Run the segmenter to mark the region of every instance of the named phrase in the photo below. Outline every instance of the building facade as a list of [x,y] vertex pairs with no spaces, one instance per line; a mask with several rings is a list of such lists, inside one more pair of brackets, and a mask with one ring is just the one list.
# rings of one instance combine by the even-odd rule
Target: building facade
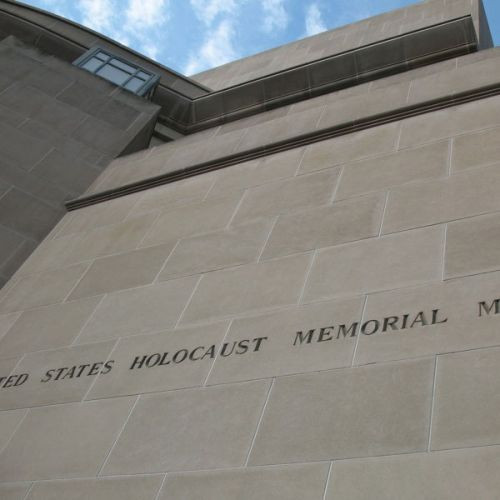
[[[500,51],[493,47],[481,0],[428,0],[186,78],[75,24],[18,3],[0,1],[0,63],[5,69],[0,78],[0,125],[3,156],[0,160],[0,254],[6,283],[0,290],[0,498],[8,500],[111,500],[332,500],[497,499],[500,491],[500,221]],[[155,92],[146,99],[77,66],[98,57],[101,51],[117,61],[157,77]],[[38,205],[55,207],[47,217]]]

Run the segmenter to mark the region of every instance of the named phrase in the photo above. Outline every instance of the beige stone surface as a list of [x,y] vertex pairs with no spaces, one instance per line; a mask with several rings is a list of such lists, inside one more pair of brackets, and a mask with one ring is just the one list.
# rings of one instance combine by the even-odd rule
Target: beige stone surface
[[500,447],[495,447],[397,456],[335,462],[333,467],[332,476],[325,500],[411,500],[439,500],[443,499],[466,500],[477,498],[488,500],[497,500],[500,487],[500,479],[498,473],[498,465],[500,458]]
[[93,262],[69,297],[70,300],[107,293],[123,289],[133,288],[152,283],[175,245],[171,243],[146,248],[98,259]]
[[[232,346],[237,342],[235,351],[242,352],[239,342],[251,339],[246,353],[224,357],[218,357],[208,380],[209,384],[223,383],[261,378],[350,366],[356,343],[356,338],[339,334],[338,325],[351,323],[360,320],[364,299],[358,298],[345,301],[330,301],[306,305],[269,314],[234,320],[225,341]],[[261,347],[257,350],[254,338],[266,337],[261,343]],[[314,330],[309,343],[307,335],[310,330]],[[302,333],[303,343],[297,336],[298,331]],[[321,334],[322,327],[327,329]]]
[[331,200],[335,186],[338,180],[339,169],[332,169],[327,171],[296,177],[292,179],[270,183],[252,188],[247,190],[233,220],[234,224],[260,217],[264,217],[286,213],[296,210],[328,204]]
[[500,423],[498,416],[500,405],[500,381],[498,375],[498,368],[500,360],[500,349],[496,348],[445,355],[438,358],[431,446],[432,449],[442,449],[489,445],[500,443]]
[[255,221],[214,232],[181,240],[176,246],[158,277],[159,281],[170,279],[181,276],[202,273],[222,268],[245,264],[257,260],[270,233],[274,221],[273,219]]
[[47,481],[35,483],[35,484],[26,500],[53,500],[57,499],[74,500],[155,500],[164,476],[154,475],[147,476],[143,476],[108,478],[94,479],[95,478],[58,481]]
[[0,485],[0,495],[3,500],[25,500],[26,495],[32,483],[16,483],[8,484],[10,483],[5,483]]
[[5,447],[10,439],[13,435],[17,427],[20,423],[28,410],[22,409],[16,409],[18,410],[4,411],[0,411],[0,451]]
[[496,166],[475,169],[444,179],[412,184],[392,190],[389,194],[383,225],[383,233],[387,233],[449,221],[500,210],[500,201],[498,194],[500,187],[500,168]]
[[388,188],[413,181],[432,179],[434,183],[436,179],[446,176],[449,168],[449,141],[443,141],[428,145],[412,149],[408,149],[351,164],[345,166],[335,199],[341,199],[373,191],[385,190]]
[[88,267],[88,264],[80,264],[60,269],[22,277],[13,284],[4,298],[0,302],[0,313],[7,312],[18,311],[62,302],[78,282]]
[[372,239],[321,250],[317,253],[306,284],[303,301],[307,302],[332,297],[337,297],[405,286],[441,279],[444,232],[442,227],[432,227],[383,237],[378,239]]
[[450,223],[447,230],[445,260],[445,278],[457,277],[500,269],[500,254],[499,250],[500,234],[500,220],[497,214],[491,214]]
[[400,145],[403,148],[435,141],[463,133],[476,131],[500,125],[500,99],[495,96],[445,109],[407,119],[403,121]]
[[291,376],[276,379],[249,461],[253,465],[311,461],[413,452],[427,450],[434,370],[434,359],[423,360],[336,370],[322,373]]
[[125,336],[164,330],[175,325],[198,281],[198,277],[188,277],[114,293],[107,295],[97,309],[91,320],[87,323],[78,339],[78,343],[103,340]]
[[30,410],[28,414],[0,457],[0,481],[16,481],[84,477],[97,474],[127,417],[136,398],[116,398],[111,400],[41,407]]
[[160,395],[153,395],[141,397],[103,470],[103,475],[235,467],[244,465],[270,385],[268,380],[247,383],[219,386],[219,387],[168,392]]
[[0,340],[0,352],[6,356],[21,354],[38,350],[56,348],[71,344],[93,312],[100,301],[100,297],[94,297],[33,309],[23,312],[4,336]]
[[113,369],[110,373],[99,376],[86,399],[94,399],[162,391],[199,386],[203,385],[215,359],[210,354],[206,355],[212,345],[216,346],[214,350],[215,355],[219,350],[228,327],[227,321],[210,325],[165,332],[153,335],[144,335],[121,339],[111,356],[114,361]]
[[[31,407],[45,405],[72,402],[81,400],[96,377],[91,373],[98,372],[102,369],[115,342],[105,342],[32,353],[25,355],[16,368],[15,373],[29,373],[28,381],[18,387],[4,388],[0,390],[0,410]],[[58,371],[62,368],[67,368],[62,370],[58,378]],[[94,363],[100,363],[96,367]]]
[[452,167],[452,171],[459,172],[465,169],[478,166],[498,163],[500,158],[500,128],[496,128],[476,133],[463,135],[455,138],[453,144]]
[[132,213],[135,214],[145,212],[160,210],[164,211],[171,208],[198,200],[201,201],[207,194],[214,183],[215,177],[213,174],[204,174],[156,188],[148,190],[143,193]]
[[395,147],[400,125],[399,123],[394,123],[373,128],[347,135],[315,143],[311,145],[307,146],[300,168],[300,173],[306,173],[327,168],[366,157],[391,152]]
[[0,315],[0,340],[6,334],[19,317],[21,313],[17,312],[15,313],[4,314]]
[[330,206],[317,208],[294,214],[280,216],[272,232],[262,255],[263,259],[303,252],[313,249],[332,246],[376,236],[378,235],[385,203],[385,195],[372,195],[335,203]]
[[297,169],[303,153],[303,148],[299,148],[265,157],[261,159],[255,160],[232,166],[221,170],[213,187],[210,191],[209,196],[219,196],[234,191],[242,190],[277,180],[294,176]]
[[239,469],[227,471],[207,472],[201,472],[186,474],[169,474],[160,496],[160,500],[176,500],[181,498],[185,500],[198,500],[202,498],[206,500],[305,500],[322,500],[329,468],[329,464],[308,464],[300,465]]
[[[499,295],[500,273],[493,273],[459,279],[402,290],[389,291],[368,296],[363,321],[377,319],[382,326],[384,318],[398,317],[394,330],[388,326],[385,332],[367,336],[361,334],[356,352],[355,363],[362,364],[401,359],[500,345],[499,335],[500,315],[495,315],[494,309],[488,316],[483,309],[481,316],[479,303],[485,301],[488,308]],[[436,314],[436,323],[432,324],[434,310],[440,310]],[[403,330],[404,315],[409,315]],[[416,318],[420,312],[425,313],[420,318]],[[409,327],[417,319],[413,328]]]
[[186,323],[234,315],[296,303],[300,295],[311,258],[311,254],[302,254],[255,264],[248,264],[241,267],[213,272],[203,276],[185,312],[181,322]]
[[188,237],[224,228],[229,222],[241,197],[241,193],[234,196],[210,199],[206,201],[169,210],[162,215],[158,219],[150,230],[143,243],[144,247],[165,242],[174,243],[179,239]]

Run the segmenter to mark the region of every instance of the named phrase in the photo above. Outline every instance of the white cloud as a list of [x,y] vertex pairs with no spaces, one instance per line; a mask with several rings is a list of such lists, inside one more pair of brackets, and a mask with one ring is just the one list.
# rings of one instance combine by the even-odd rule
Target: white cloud
[[125,15],[128,29],[132,30],[137,29],[145,29],[165,23],[167,21],[168,15],[167,10],[168,4],[166,0],[129,0]]
[[238,55],[233,45],[234,27],[230,20],[225,19],[212,31],[208,32],[205,41],[196,53],[191,55],[187,64],[184,70],[185,74],[190,75],[212,67],[219,66],[237,58]]
[[115,11],[111,0],[78,0],[78,6],[82,15],[82,24],[90,28],[100,32],[110,29]]
[[307,6],[305,23],[306,27],[306,35],[311,36],[319,33],[325,31],[327,29],[322,18],[321,13],[316,3]]
[[236,10],[237,4],[235,0],[190,0],[190,3],[196,16],[200,20],[207,25],[209,25],[221,14],[231,14]]
[[284,5],[284,0],[261,0],[262,7],[264,14],[262,29],[265,33],[271,33],[276,30],[282,30],[287,27],[289,20],[289,16]]

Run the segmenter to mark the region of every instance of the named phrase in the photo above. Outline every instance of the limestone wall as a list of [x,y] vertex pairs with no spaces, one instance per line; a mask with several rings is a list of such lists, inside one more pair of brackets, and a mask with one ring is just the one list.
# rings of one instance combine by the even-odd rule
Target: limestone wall
[[59,498],[128,499],[369,500],[497,498],[499,489],[500,438],[499,403],[500,330],[499,171],[500,98],[494,96],[338,137],[70,212],[0,293],[0,475],[2,498],[37,500]]

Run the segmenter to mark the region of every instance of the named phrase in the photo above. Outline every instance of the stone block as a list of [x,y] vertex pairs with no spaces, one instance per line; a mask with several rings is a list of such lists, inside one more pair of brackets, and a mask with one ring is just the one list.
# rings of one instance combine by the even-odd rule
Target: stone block
[[99,376],[86,399],[95,399],[163,391],[193,387],[203,386],[217,354],[221,350],[222,341],[229,325],[224,322],[194,328],[174,330],[152,335],[142,335],[121,339],[111,356],[114,361],[112,373]]
[[444,242],[444,227],[433,227],[384,237],[377,239],[370,239],[318,251],[306,284],[303,298],[304,302],[364,293],[413,285],[442,279],[442,254]]
[[334,500],[406,500],[437,499],[452,498],[458,500],[468,500],[476,497],[486,500],[496,500],[500,486],[497,463],[500,459],[500,447],[490,447],[481,449],[457,450],[435,453],[426,453],[345,461],[339,461],[334,464],[330,483],[325,500]]
[[500,423],[498,419],[498,414],[500,406],[500,383],[498,375],[498,368],[500,360],[500,349],[496,348],[444,355],[438,357],[436,377],[436,385],[432,429],[431,450],[491,445],[500,443]]
[[62,302],[71,291],[88,267],[85,263],[73,266],[26,276],[21,278],[15,282],[4,299],[0,301],[0,312],[13,312]]
[[393,124],[384,125],[339,137],[315,143],[307,147],[300,168],[300,173],[306,173],[334,166],[367,157],[390,152],[394,149],[397,141],[400,123],[391,123]]
[[244,465],[270,385],[268,380],[247,383],[221,386],[213,388],[195,389],[168,392],[164,394],[141,397],[126,425],[103,470],[104,475],[236,467]]
[[4,411],[0,411],[0,450],[2,450],[7,444],[13,435],[16,429],[22,420],[28,410],[22,409],[16,409],[18,410]]
[[256,264],[249,264],[239,268],[216,271],[203,276],[189,304],[181,321],[187,323],[207,320],[213,318],[232,316],[264,309],[297,303],[302,289],[306,274],[311,258],[309,253]]
[[160,281],[186,275],[198,274],[223,268],[246,264],[257,260],[269,234],[272,227],[272,220],[258,220],[211,233],[180,240],[168,259],[158,278]]
[[66,347],[61,349],[42,351],[26,354],[15,368],[14,375],[28,374],[26,381],[15,386],[0,388],[0,410],[14,409],[73,402],[81,400],[99,373],[109,371],[109,366],[104,366],[115,342],[96,343],[74,347]]
[[500,221],[496,213],[449,223],[446,236],[445,269],[444,278],[449,278],[496,270],[500,269],[500,255],[498,251],[500,239]]
[[72,478],[96,475],[124,424],[136,398],[117,398],[104,401],[68,404],[42,407],[31,409],[0,457],[0,477],[2,481],[15,481]]
[[223,169],[219,173],[213,188],[210,192],[209,196],[220,195],[233,191],[237,191],[246,189],[270,182],[294,176],[303,153],[303,149],[300,148],[264,157],[264,158],[243,163]]
[[2,339],[19,317],[21,313],[11,313],[9,314],[4,314],[0,315],[0,339]]
[[167,244],[150,247],[97,259],[93,262],[69,297],[69,300],[112,292],[123,289],[132,288],[152,283],[173,248],[173,244]]
[[0,485],[0,495],[3,500],[25,500],[27,494],[31,486],[31,483],[5,483]]
[[45,481],[35,483],[27,499],[25,500],[52,500],[56,498],[63,498],[67,500],[81,500],[85,499],[100,500],[155,500],[163,479],[162,475],[149,475],[147,476],[141,476],[131,477],[75,479],[62,481]]
[[452,172],[459,172],[465,169],[478,166],[498,163],[500,158],[500,128],[483,131],[476,133],[463,135],[455,138],[453,144],[452,167]]
[[215,384],[287,375],[312,371],[318,371],[350,366],[357,340],[348,332],[342,332],[338,329],[341,324],[349,325],[360,320],[364,299],[358,298],[345,301],[329,301],[291,308],[274,313],[234,320],[224,341],[228,345],[227,350],[231,355],[219,355],[208,380],[208,384]]
[[185,474],[170,474],[162,490],[159,500],[172,500],[181,498],[185,500],[197,500],[201,498],[205,500],[260,500],[264,499],[269,500],[323,500],[324,487],[328,472],[328,464],[307,464],[301,465],[239,469],[228,471],[200,472]]
[[356,365],[425,356],[456,351],[462,351],[498,345],[498,331],[500,324],[500,315],[495,315],[494,308],[489,315],[481,305],[482,301],[488,309],[498,296],[499,272],[448,281],[409,289],[392,291],[368,295],[363,321],[378,320],[379,328],[376,334],[360,336],[355,359]]
[[175,326],[192,293],[199,277],[188,277],[157,284],[118,292],[107,295],[97,309],[91,320],[85,326],[77,342],[84,342],[104,340],[124,336],[163,331],[167,328]]
[[438,179],[447,175],[449,166],[449,146],[448,141],[444,141],[414,149],[402,150],[392,154],[362,161],[345,167],[342,176],[336,196],[336,200],[372,191],[379,191],[413,181],[417,181],[429,179]]
[[260,465],[312,461],[414,452],[427,450],[434,371],[434,360],[423,360],[336,370],[315,374],[297,375],[276,379],[249,460],[250,465]]
[[349,200],[338,202],[326,207],[316,208],[294,214],[280,216],[273,230],[262,255],[263,259],[308,251],[313,249],[337,245],[376,236],[378,235],[385,203],[385,195],[372,195]]
[[237,223],[261,217],[271,216],[323,205],[330,204],[339,175],[339,169],[331,169],[327,171],[296,177],[292,179],[270,183],[248,189],[245,193],[243,200],[234,218],[233,223]]
[[443,179],[412,184],[394,189],[389,194],[383,225],[383,233],[395,232],[449,221],[500,210],[500,201],[498,194],[500,187],[500,169],[496,166],[477,169]]
[[[16,355],[39,350],[55,348],[70,345],[76,337],[100,301],[100,297],[95,297],[38,308],[23,312],[0,340],[0,351],[6,356]],[[0,324],[2,316],[0,316]]]
[[160,216],[153,226],[144,240],[143,245],[151,245],[166,242],[174,243],[179,239],[188,237],[224,228],[230,221],[239,201],[241,194],[236,195],[238,196],[233,196],[208,200],[203,202],[169,210]]

